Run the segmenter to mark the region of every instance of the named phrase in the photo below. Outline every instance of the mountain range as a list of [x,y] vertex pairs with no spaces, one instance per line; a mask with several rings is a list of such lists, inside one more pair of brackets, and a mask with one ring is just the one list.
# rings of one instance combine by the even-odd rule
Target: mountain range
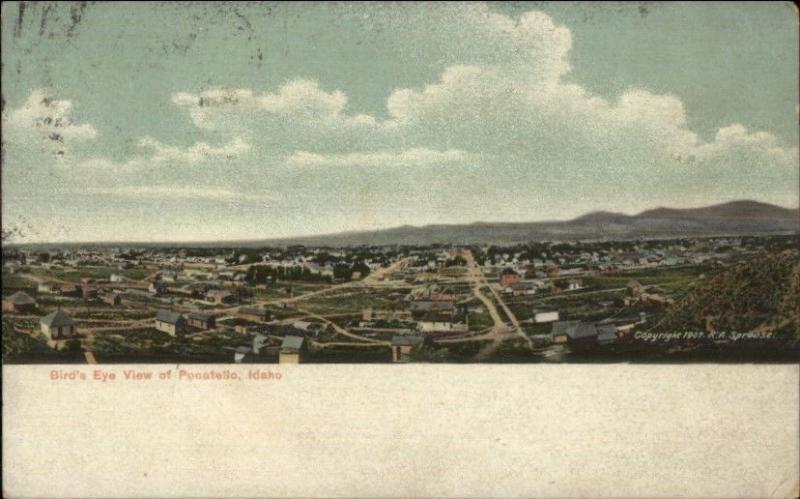
[[603,240],[695,236],[800,233],[800,209],[789,209],[761,202],[742,200],[700,208],[682,209],[660,207],[632,215],[602,211],[592,212],[568,221],[528,222],[518,223],[478,222],[470,224],[403,226],[382,230],[350,232],[326,235],[252,241],[246,245],[284,245],[301,244],[309,246],[342,246],[402,244],[411,245],[446,244],[510,244],[535,240]]
[[51,247],[84,246],[193,247],[272,247],[298,245],[317,247],[339,247],[356,246],[453,244],[457,245],[484,244],[506,245],[534,241],[619,240],[739,235],[800,234],[800,208],[790,209],[756,201],[742,200],[700,208],[682,209],[660,207],[632,215],[603,211],[590,212],[573,220],[533,222],[477,222],[469,224],[443,224],[420,226],[407,225],[379,230],[347,232],[310,236],[232,241],[182,242],[156,242],[36,243],[9,246]]

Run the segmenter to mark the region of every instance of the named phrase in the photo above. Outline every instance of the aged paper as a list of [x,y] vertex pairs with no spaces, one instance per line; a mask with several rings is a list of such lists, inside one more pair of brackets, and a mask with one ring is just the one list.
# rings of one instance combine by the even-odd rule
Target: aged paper
[[10,497],[790,497],[798,496],[798,365],[800,361],[800,197],[797,7],[792,3],[366,2],[15,2],[2,4],[2,197],[3,495]]

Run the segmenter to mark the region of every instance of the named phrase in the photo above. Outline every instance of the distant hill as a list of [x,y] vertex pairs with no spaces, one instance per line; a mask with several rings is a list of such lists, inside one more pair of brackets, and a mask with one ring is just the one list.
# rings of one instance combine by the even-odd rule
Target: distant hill
[[761,254],[694,285],[687,295],[672,307],[666,316],[654,329],[660,331],[706,331],[710,329],[732,332],[747,332],[755,330],[780,332],[800,340],[800,251],[791,250],[776,254]]
[[481,222],[461,225],[404,226],[382,230],[353,232],[316,236],[254,241],[249,244],[276,245],[293,244],[343,246],[396,244],[420,245],[435,244],[509,244],[537,240],[631,239],[638,238],[785,233],[800,233],[800,211],[753,201],[735,201],[729,203],[694,209],[657,208],[633,215],[603,211],[593,212],[568,221],[508,223]]
[[[800,209],[790,209],[753,201],[736,201],[707,207],[690,209],[657,208],[634,215],[604,211],[591,212],[569,221],[523,222],[516,223],[480,222],[468,224],[413,226],[407,225],[381,230],[350,232],[300,237],[231,241],[151,243],[95,243],[96,246],[110,245],[114,246],[253,247],[296,245],[340,247],[368,245],[493,244],[514,244],[537,240],[618,240],[646,238],[696,237],[720,235],[743,235],[800,233]],[[54,245],[20,245],[25,246],[87,246],[77,243]]]
[[642,212],[635,217],[640,218],[678,219],[693,220],[722,220],[749,221],[753,220],[766,221],[784,220],[797,222],[800,215],[797,210],[792,210],[764,203],[752,201],[736,201],[718,205],[693,209],[682,209],[658,208]]

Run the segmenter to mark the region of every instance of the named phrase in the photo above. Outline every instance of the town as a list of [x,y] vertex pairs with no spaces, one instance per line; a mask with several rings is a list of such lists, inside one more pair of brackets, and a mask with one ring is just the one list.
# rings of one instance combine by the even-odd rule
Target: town
[[642,332],[657,331],[671,310],[696,285],[731,267],[764,254],[786,252],[798,247],[798,235],[615,241],[558,241],[499,246],[454,246],[450,245],[331,248],[296,246],[271,248],[150,247],[99,245],[52,247],[3,247],[3,337],[5,362],[102,363],[139,362],[229,363],[444,362],[550,362],[599,360],[652,360],[668,353],[695,351],[702,339],[667,345],[642,340]]

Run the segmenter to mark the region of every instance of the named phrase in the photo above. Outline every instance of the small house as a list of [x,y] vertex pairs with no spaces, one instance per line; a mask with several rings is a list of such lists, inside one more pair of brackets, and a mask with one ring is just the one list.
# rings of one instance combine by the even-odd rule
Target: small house
[[567,288],[566,288],[568,291],[579,290],[583,288],[583,284],[581,280],[577,279],[570,279],[567,283]]
[[583,349],[591,347],[597,344],[598,340],[598,332],[596,326],[591,323],[585,323],[581,322],[577,327],[570,329],[567,333],[567,342],[571,349]]
[[499,278],[500,285],[504,288],[513,286],[520,283],[522,278],[521,278],[520,274],[511,268],[506,268],[500,273]]
[[75,324],[71,317],[60,309],[57,310],[41,318],[40,323],[41,331],[48,339],[53,340],[71,338],[78,336]]
[[88,300],[97,298],[98,294],[97,289],[93,287],[87,285],[83,285],[81,289],[81,295],[83,299]]
[[236,299],[234,295],[228,291],[224,290],[211,290],[206,293],[207,300],[217,305],[235,303]]
[[606,345],[616,343],[617,339],[617,330],[616,326],[612,325],[600,325],[596,327],[597,333],[597,343],[601,345]]
[[56,293],[58,296],[69,297],[78,297],[82,295],[81,289],[79,286],[71,285],[63,285],[56,289]]
[[534,312],[534,323],[544,323],[557,322],[559,319],[559,312],[554,310],[539,310]]
[[266,309],[250,307],[240,307],[238,311],[239,314],[242,318],[258,322],[267,322],[270,318],[270,312]]
[[288,335],[284,337],[279,354],[279,363],[284,364],[297,364],[301,362],[302,356],[306,349],[305,338],[298,336]]
[[200,329],[207,330],[213,329],[216,327],[215,320],[215,316],[210,314],[200,313],[192,313],[188,315],[188,324],[192,327]]
[[626,284],[626,288],[627,294],[631,297],[637,298],[641,296],[644,291],[642,284],[635,280],[631,280]]
[[553,322],[551,330],[551,337],[553,342],[557,344],[567,344],[569,335],[577,328],[581,321],[576,320],[570,320],[568,321]]
[[26,313],[31,313],[36,311],[37,307],[37,303],[34,298],[22,291],[19,291],[3,299],[2,308],[3,312]]
[[155,326],[157,330],[164,332],[173,336],[177,336],[183,334],[185,330],[185,320],[181,314],[167,310],[159,310],[156,315],[155,320]]
[[234,363],[240,363],[246,359],[252,351],[249,347],[245,346],[239,346],[234,351]]
[[410,355],[412,351],[423,343],[423,338],[419,336],[407,336],[396,335],[392,337],[391,350],[392,348],[392,362],[406,362],[410,359]]
[[121,304],[122,299],[120,293],[116,292],[110,292],[102,295],[101,298],[102,301],[112,306],[116,306]]

